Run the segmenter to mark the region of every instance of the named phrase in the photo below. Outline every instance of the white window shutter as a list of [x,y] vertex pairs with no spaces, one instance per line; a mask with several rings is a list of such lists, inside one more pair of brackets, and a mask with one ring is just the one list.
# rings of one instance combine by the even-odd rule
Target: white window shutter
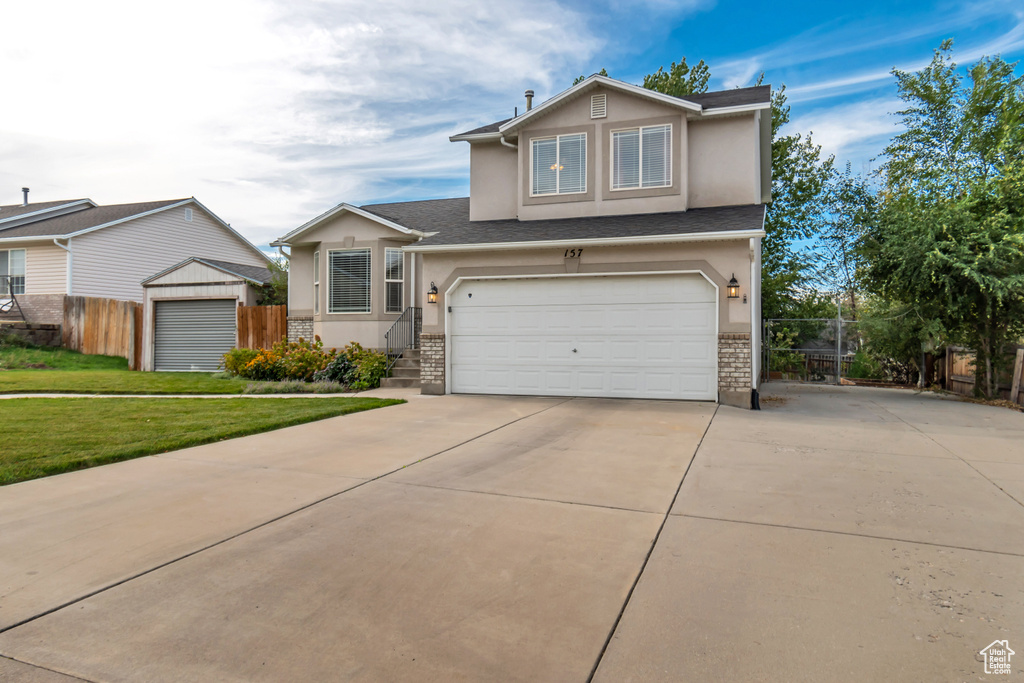
[[606,94],[594,94],[591,99],[591,119],[604,118],[607,116],[607,109]]

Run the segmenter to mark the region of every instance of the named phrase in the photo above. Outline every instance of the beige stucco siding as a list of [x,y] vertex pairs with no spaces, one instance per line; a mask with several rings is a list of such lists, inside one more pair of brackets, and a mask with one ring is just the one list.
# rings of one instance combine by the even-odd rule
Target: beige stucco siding
[[[353,340],[371,349],[384,347],[384,334],[401,314],[386,312],[385,251],[389,248],[401,248],[416,241],[415,236],[407,235],[356,214],[345,212],[301,236],[301,242],[292,246],[289,273],[289,316],[313,316],[314,334],[319,335],[327,346],[341,347]],[[367,248],[370,252],[370,313],[331,313],[328,308],[330,285],[329,252]],[[413,254],[404,254],[402,309],[418,305],[415,282],[422,282],[422,276],[415,270]],[[314,312],[313,289],[313,254],[319,252],[319,312]]]
[[471,145],[470,220],[514,219],[517,214],[517,151],[498,143],[480,143]]
[[91,296],[140,301],[144,298],[141,281],[190,257],[195,256],[248,265],[265,266],[267,262],[250,247],[194,205],[192,222],[185,221],[185,207],[181,206],[73,238],[72,294],[80,296]]
[[[45,243],[31,243],[10,248],[24,248],[26,252],[26,270],[25,291],[26,295],[52,294],[66,294],[67,259],[65,251],[50,241]],[[3,250],[9,247],[0,247]]]
[[753,115],[740,116],[689,122],[689,203],[692,208],[751,204],[760,203],[762,198],[759,134],[759,123]]
[[[565,258],[565,248],[548,248],[478,252],[423,253],[423,280],[436,282],[440,293],[437,305],[424,304],[423,329],[425,333],[444,333],[445,292],[460,278],[496,276],[582,274],[698,271],[704,274],[717,286],[719,293],[719,333],[749,333],[751,329],[750,289],[751,253],[749,239],[629,246],[585,247],[582,256],[576,259]],[[734,273],[740,284],[741,294],[748,294],[747,301],[727,299],[726,285]]]

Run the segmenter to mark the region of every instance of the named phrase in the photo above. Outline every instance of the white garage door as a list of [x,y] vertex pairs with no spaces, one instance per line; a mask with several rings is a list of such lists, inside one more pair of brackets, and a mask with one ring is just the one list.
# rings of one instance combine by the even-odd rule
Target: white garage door
[[159,301],[155,303],[155,330],[154,369],[158,371],[216,371],[220,365],[223,355],[236,345],[236,301],[232,299],[205,300]]
[[716,293],[714,287],[699,275],[650,275],[465,281],[449,296],[452,392],[465,393],[717,400]]

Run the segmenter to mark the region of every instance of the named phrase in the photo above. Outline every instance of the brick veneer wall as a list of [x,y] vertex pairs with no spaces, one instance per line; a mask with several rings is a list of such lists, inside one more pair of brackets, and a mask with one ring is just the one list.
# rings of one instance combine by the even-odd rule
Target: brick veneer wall
[[721,333],[718,339],[718,379],[719,401],[725,404],[750,408],[751,398],[751,339],[749,333]]
[[421,393],[439,395],[445,393],[445,335],[423,333],[420,337],[421,354],[420,358],[421,366]]
[[17,299],[27,322],[41,324],[63,324],[64,294],[37,294],[35,295],[19,295]]
[[300,338],[312,341],[314,336],[313,316],[289,316],[287,319],[287,337],[289,341],[296,341]]

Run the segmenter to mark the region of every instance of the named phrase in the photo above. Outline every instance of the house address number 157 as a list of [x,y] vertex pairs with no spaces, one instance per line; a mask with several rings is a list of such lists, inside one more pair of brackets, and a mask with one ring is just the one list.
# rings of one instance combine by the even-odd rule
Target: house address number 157
[[577,249],[566,249],[564,255],[565,258],[578,258],[582,256],[583,249],[581,248]]

